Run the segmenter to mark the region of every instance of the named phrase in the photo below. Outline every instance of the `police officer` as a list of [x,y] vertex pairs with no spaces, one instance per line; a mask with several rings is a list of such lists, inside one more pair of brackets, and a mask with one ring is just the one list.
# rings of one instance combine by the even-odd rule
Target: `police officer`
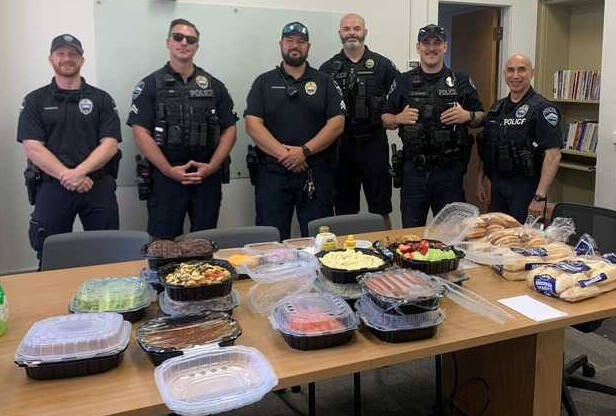
[[523,223],[528,215],[543,216],[546,203],[548,190],[557,172],[561,155],[562,139],[561,118],[558,109],[541,95],[536,93],[530,84],[534,72],[530,58],[520,54],[515,54],[509,57],[504,67],[504,78],[511,92],[508,96],[495,102],[487,114],[482,140],[479,148],[483,166],[478,182],[478,197],[481,202],[487,201],[486,191],[483,185],[484,174],[492,181],[490,210],[507,212]]
[[84,61],[82,44],[74,35],[64,34],[54,38],[51,44],[49,61],[55,73],[51,83],[29,93],[23,101],[18,123],[17,140],[22,144],[30,165],[26,172],[27,183],[34,207],[29,226],[29,236],[31,245],[41,260],[43,242],[46,237],[54,234],[71,232],[74,220],[78,213],[84,230],[118,229],[119,221],[115,179],[119,159],[118,144],[121,140],[120,124],[114,101],[109,94],[88,84],[79,74]]
[[139,82],[133,92],[132,105],[127,124],[131,126],[136,143],[144,157],[153,165],[151,170],[152,190],[147,203],[148,211],[148,233],[155,238],[172,238],[182,234],[185,215],[189,214],[191,231],[216,228],[222,196],[222,167],[228,157],[236,138],[236,116],[233,112],[233,103],[223,83],[193,63],[193,58],[199,46],[199,32],[195,25],[184,19],[176,19],[171,22],[166,43],[169,54],[168,63]]
[[468,75],[453,71],[444,65],[444,54],[447,49],[446,34],[442,27],[432,24],[419,29],[416,48],[420,58],[420,66],[398,76],[390,88],[382,117],[384,126],[388,129],[398,129],[403,143],[404,160],[402,176],[401,199],[402,222],[404,227],[425,226],[429,207],[435,215],[448,203],[464,201],[463,178],[470,153],[467,126],[478,127],[484,115],[476,90]]
[[387,228],[391,228],[390,214],[392,210],[391,201],[392,184],[389,169],[389,152],[387,136],[380,117],[387,92],[394,79],[399,73],[391,61],[385,57],[370,50],[364,43],[368,31],[363,18],[356,14],[347,14],[340,21],[339,35],[343,46],[341,51],[321,66],[320,70],[329,73],[342,89],[347,109],[344,132],[340,144],[338,169],[336,175],[335,210],[337,215],[358,213],[360,206],[360,187],[363,187],[370,212],[380,214],[384,217]]
[[245,114],[246,130],[258,148],[259,161],[255,187],[256,209],[256,224],[275,226],[279,229],[282,239],[289,238],[291,221],[295,208],[303,237],[308,234],[307,224],[311,220],[333,215],[334,157],[332,144],[343,131],[345,106],[342,97],[333,80],[326,74],[313,69],[306,61],[310,47],[308,29],[298,21],[284,25],[279,43],[283,60],[280,66],[257,77],[249,92]]

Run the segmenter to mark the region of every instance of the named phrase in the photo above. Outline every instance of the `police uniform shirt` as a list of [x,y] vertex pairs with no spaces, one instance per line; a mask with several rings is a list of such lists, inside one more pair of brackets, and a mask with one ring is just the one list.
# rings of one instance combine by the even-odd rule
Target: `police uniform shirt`
[[[502,120],[502,126],[508,130],[523,129],[528,133],[528,139],[532,140],[530,144],[536,151],[542,151],[552,148],[561,148],[563,143],[563,139],[560,121],[561,119],[559,110],[550,102],[541,95],[536,93],[531,86],[529,90],[519,102],[515,103],[511,102],[510,95],[503,99],[503,105],[500,116]],[[524,126],[527,122],[530,125]]]
[[[132,103],[127,122],[128,126],[139,125],[153,132],[156,118],[156,86],[155,71],[139,82],[135,88],[132,95]],[[229,127],[235,124],[238,118],[233,111],[233,101],[228,92],[224,84],[219,80],[208,73],[211,85],[207,87],[213,90],[215,97],[215,104],[220,126],[222,132]],[[173,70],[168,62],[164,68],[175,77],[179,83],[184,84],[184,81],[181,75]],[[185,83],[189,83],[199,67],[195,66],[194,70]]]
[[[392,84],[388,94],[384,108],[382,113],[396,114],[400,113],[407,104],[407,97],[412,87],[411,83],[412,79],[415,74],[413,71],[417,71],[427,85],[435,84],[451,70],[444,66],[438,73],[430,74],[424,73],[420,67],[415,70],[408,71],[397,76]],[[483,111],[482,105],[479,99],[477,91],[472,81],[468,75],[460,72],[453,72],[455,79],[455,85],[458,91],[458,102],[466,111]]]
[[121,143],[120,122],[114,101],[109,94],[86,83],[85,79],[81,78],[81,87],[77,90],[63,90],[58,88],[54,78],[51,83],[28,94],[23,100],[19,118],[17,134],[17,141],[36,140],[43,142],[48,150],[53,154],[68,168],[74,168],[87,158],[98,145],[101,138],[110,137]]
[[[283,144],[297,146],[301,146],[314,137],[323,127],[330,118],[345,114],[345,106],[339,89],[329,75],[318,71],[307,64],[304,74],[297,80],[285,72],[282,65],[257,77],[252,86],[247,98],[247,105],[244,116],[249,115],[263,119],[265,126],[274,137]],[[289,96],[290,90],[295,91],[294,96]]]
[[[369,76],[374,74],[375,79],[373,84],[377,88],[372,91],[368,91],[368,96],[382,95],[384,99],[394,79],[400,74],[393,63],[387,58],[377,53],[373,52],[366,46],[363,54],[357,64],[350,60],[343,50],[327,61],[323,63],[319,70],[327,73],[333,77],[336,82],[341,88],[345,98],[349,98],[348,83],[351,70],[358,76]],[[350,109],[354,103],[346,102],[347,108]],[[352,116],[351,111],[349,111],[348,117]]]

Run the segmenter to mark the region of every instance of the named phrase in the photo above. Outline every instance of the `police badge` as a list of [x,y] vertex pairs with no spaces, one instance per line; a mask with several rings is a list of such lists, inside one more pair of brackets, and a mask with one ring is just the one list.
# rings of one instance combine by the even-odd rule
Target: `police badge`
[[516,118],[520,118],[524,117],[527,113],[529,109],[529,106],[526,104],[521,105],[516,111],[515,116]]
[[195,79],[196,84],[201,88],[204,89],[208,88],[209,84],[207,77],[206,77],[202,75],[198,75]]
[[305,85],[305,93],[311,96],[315,94],[317,90],[317,86],[316,82],[312,81],[308,81]]
[[79,109],[82,114],[87,115],[91,113],[93,108],[93,103],[90,99],[86,98],[82,98],[79,102],[78,105]]
[[452,87],[454,86],[454,82],[451,76],[448,76],[445,80],[445,82],[448,87]]
[[370,69],[374,68],[375,64],[375,61],[373,59],[369,58],[370,59],[367,59],[365,63],[365,67],[368,69]]

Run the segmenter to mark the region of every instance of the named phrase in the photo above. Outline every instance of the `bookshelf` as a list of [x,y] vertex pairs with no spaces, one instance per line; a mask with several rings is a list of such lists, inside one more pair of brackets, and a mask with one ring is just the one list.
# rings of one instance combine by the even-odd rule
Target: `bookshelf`
[[[599,101],[579,99],[554,99],[554,75],[557,71],[574,70],[596,71],[601,69],[604,0],[539,0],[538,7],[537,34],[535,72],[535,89],[558,106],[561,112],[563,125],[566,134],[569,123],[599,119]],[[572,202],[590,204],[594,204],[595,171],[596,157],[594,153],[581,150],[563,149],[560,168],[549,195],[550,202]]]

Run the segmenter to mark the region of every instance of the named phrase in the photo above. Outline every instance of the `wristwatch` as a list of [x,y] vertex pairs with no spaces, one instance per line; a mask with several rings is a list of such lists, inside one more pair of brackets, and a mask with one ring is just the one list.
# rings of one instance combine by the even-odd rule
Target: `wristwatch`
[[301,148],[305,157],[308,158],[312,153],[310,149],[305,145],[302,145]]
[[542,195],[536,194],[533,196],[533,200],[537,202],[542,202],[547,201],[547,197]]

